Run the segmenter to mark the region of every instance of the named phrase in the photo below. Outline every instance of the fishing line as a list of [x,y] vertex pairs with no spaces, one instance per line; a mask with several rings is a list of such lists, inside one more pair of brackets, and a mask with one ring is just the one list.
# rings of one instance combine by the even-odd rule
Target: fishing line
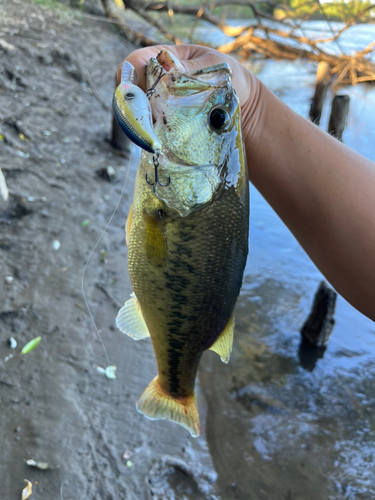
[[110,366],[109,356],[101,335],[101,331],[97,327],[86,296],[84,288],[84,280],[86,271],[89,263],[92,257],[100,242],[104,236],[112,221],[114,216],[117,211],[125,191],[126,186],[131,165],[133,153],[133,147],[131,146],[130,156],[128,164],[128,167],[125,179],[120,196],[112,214],[109,220],[92,250],[87,260],[82,273],[81,288],[84,300],[86,306],[92,323],[100,340],[106,356],[107,366]]
[[64,481],[61,485],[60,492],[60,496],[61,500],[63,500],[63,488],[64,484],[67,484],[67,481]]

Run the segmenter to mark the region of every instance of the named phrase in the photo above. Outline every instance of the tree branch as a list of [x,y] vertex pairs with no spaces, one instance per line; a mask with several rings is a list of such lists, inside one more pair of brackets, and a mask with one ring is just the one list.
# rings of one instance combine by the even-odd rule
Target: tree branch
[[[336,83],[352,83],[375,80],[375,65],[367,58],[375,49],[375,42],[371,44],[353,56],[343,54],[335,55],[325,50],[322,46],[329,42],[336,42],[341,50],[338,40],[342,33],[362,18],[364,14],[375,8],[375,4],[367,7],[353,17],[336,34],[331,27],[332,36],[325,38],[309,38],[302,30],[302,24],[319,8],[325,17],[324,9],[321,5],[320,0],[313,0],[313,7],[299,24],[293,19],[293,11],[290,7],[276,4],[271,0],[264,0],[267,4],[284,10],[286,15],[281,21],[270,14],[259,9],[257,2],[249,0],[222,0],[214,1],[206,0],[199,6],[173,4],[170,0],[159,2],[152,1],[144,2],[140,0],[123,0],[125,7],[132,10],[156,28],[169,40],[177,44],[181,43],[177,36],[170,32],[156,19],[150,13],[158,13],[162,12],[192,16],[195,18],[190,33],[190,39],[200,18],[218,28],[225,34],[234,38],[231,42],[218,47],[221,52],[228,53],[238,51],[241,56],[248,57],[255,51],[268,57],[290,59],[304,58],[313,61],[326,61],[332,68],[332,74],[337,74]],[[235,5],[245,7],[249,7],[257,20],[257,24],[235,27],[231,26],[211,11],[215,8],[229,5]],[[113,19],[121,21],[122,30],[127,37],[143,45],[149,45],[158,43],[145,35],[140,36],[138,32],[126,24],[120,12],[115,11],[113,0],[102,0],[108,16]],[[267,20],[276,23],[271,26],[265,25],[261,20]],[[300,46],[294,47],[286,41],[291,40]],[[285,39],[285,43],[279,41],[280,37]],[[258,32],[263,33],[264,37],[258,36]],[[296,30],[300,30],[302,34],[296,34]],[[274,40],[275,35],[279,40]]]

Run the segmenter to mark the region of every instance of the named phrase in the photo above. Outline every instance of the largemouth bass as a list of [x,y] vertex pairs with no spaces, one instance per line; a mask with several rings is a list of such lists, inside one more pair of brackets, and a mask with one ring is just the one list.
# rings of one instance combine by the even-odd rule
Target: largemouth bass
[[[144,119],[145,126],[130,134],[126,124],[122,127],[135,142],[146,144],[137,170],[133,202],[126,225],[129,272],[134,294],[119,312],[116,323],[119,329],[137,340],[151,336],[159,372],[137,401],[137,410],[152,419],[169,419],[187,428],[194,437],[199,435],[200,427],[194,387],[199,362],[204,351],[212,349],[227,363],[233,346],[234,308],[240,289],[248,251],[249,197],[247,170],[241,132],[240,104],[231,82],[231,71],[226,63],[196,71],[181,73],[169,52],[164,51],[147,63],[147,77],[154,128],[150,119]],[[126,93],[133,94],[134,76],[121,91],[120,85],[114,97],[115,115],[125,116],[123,123],[139,123],[138,109],[143,109],[145,96],[136,96],[126,101]]]

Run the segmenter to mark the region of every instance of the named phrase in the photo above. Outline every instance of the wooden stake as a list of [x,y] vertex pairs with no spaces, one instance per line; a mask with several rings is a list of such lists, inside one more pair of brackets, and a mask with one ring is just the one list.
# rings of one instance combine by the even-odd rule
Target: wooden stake
[[326,61],[321,61],[318,65],[316,76],[316,86],[314,95],[312,99],[309,113],[309,117],[312,122],[319,125],[323,108],[327,93],[328,86],[331,75],[331,67]]
[[312,309],[309,316],[301,329],[302,338],[302,342],[312,347],[324,346],[328,341],[335,323],[334,316],[337,294],[334,290],[328,287],[326,283],[322,280],[315,295]]
[[331,113],[329,121],[328,133],[330,134],[342,142],[342,135],[346,126],[349,109],[350,99],[349,95],[336,95],[333,100],[332,103]]

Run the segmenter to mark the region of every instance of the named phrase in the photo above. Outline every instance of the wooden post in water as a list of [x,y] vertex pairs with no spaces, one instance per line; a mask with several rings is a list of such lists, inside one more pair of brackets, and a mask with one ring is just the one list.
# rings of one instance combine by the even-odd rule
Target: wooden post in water
[[[122,130],[116,119],[113,114],[112,125],[112,129],[111,142],[110,140],[111,145],[122,153],[126,155],[130,155],[131,147],[131,142]],[[118,84],[117,82],[117,78],[115,78],[115,87],[116,89]]]
[[309,113],[309,117],[312,122],[319,125],[321,117],[323,107],[326,97],[327,93],[328,85],[331,75],[331,67],[327,62],[321,61],[318,65],[316,76],[316,86],[314,95],[312,99]]
[[305,322],[301,330],[303,341],[313,346],[322,346],[327,343],[335,323],[334,316],[337,294],[334,290],[328,287],[326,283],[322,280],[315,295],[312,309],[309,316]]
[[350,99],[349,95],[336,95],[333,100],[332,103],[331,113],[329,121],[328,133],[336,138],[342,142],[342,135],[346,126],[349,109]]
[[334,290],[328,287],[326,283],[322,280],[315,295],[312,309],[301,330],[302,337],[298,353],[301,366],[308,371],[312,371],[315,367],[317,360],[323,357],[326,349],[326,345],[328,341],[335,323],[334,316],[337,294]]

